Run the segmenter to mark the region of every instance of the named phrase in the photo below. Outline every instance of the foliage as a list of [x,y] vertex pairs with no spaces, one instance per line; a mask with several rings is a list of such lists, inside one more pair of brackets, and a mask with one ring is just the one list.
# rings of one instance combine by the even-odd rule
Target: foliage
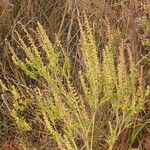
[[[84,63],[84,69],[80,70],[78,74],[80,81],[81,91],[77,90],[72,81],[73,79],[71,74],[72,70],[72,65],[67,54],[61,54],[62,52],[57,50],[50,41],[45,31],[40,23],[37,24],[36,34],[40,45],[42,46],[42,50],[39,50],[35,42],[33,37],[21,23],[21,26],[28,39],[28,45],[23,39],[20,34],[16,31],[15,32],[18,38],[20,45],[26,56],[26,60],[21,60],[12,49],[13,54],[12,59],[16,66],[24,71],[26,75],[35,80],[41,80],[38,78],[44,78],[43,84],[46,88],[41,88],[37,86],[31,95],[30,99],[34,98],[37,104],[37,109],[41,116],[40,121],[44,123],[49,133],[57,143],[59,148],[63,150],[68,149],[72,150],[75,149],[83,149],[92,150],[93,146],[96,115],[99,109],[102,109],[103,104],[110,102],[112,106],[112,112],[114,115],[114,120],[109,120],[106,124],[109,131],[108,136],[106,139],[108,144],[108,149],[112,149],[115,143],[123,130],[131,126],[134,122],[134,118],[144,107],[145,91],[142,86],[142,74],[138,73],[138,71],[133,60],[130,47],[128,47],[128,57],[129,65],[127,69],[123,45],[119,49],[119,57],[116,61],[112,49],[113,36],[108,32],[108,42],[103,51],[103,59],[101,63],[98,57],[98,53],[92,30],[90,26],[86,14],[84,17],[85,22],[84,29],[81,22],[79,21],[81,37],[80,43],[82,56]],[[32,124],[26,122],[23,116],[19,116],[18,113],[24,111],[25,107],[27,107],[27,99],[21,101],[21,93],[19,93],[18,89],[12,86],[9,90],[12,95],[13,103],[13,109],[7,104],[11,115],[14,119],[15,123],[25,131],[32,130]],[[54,124],[59,121],[63,122],[62,127],[58,130]],[[76,139],[77,135],[83,143],[79,148]],[[44,59],[41,54],[41,51],[45,53],[48,61],[43,61]],[[8,88],[2,83],[1,83],[4,92]],[[117,62],[117,67],[115,66],[115,62]]]
[[[32,0],[12,1],[0,1],[0,69],[1,73],[0,78],[0,92],[1,96],[0,107],[0,144],[5,142],[8,147],[10,141],[18,141],[24,145],[27,149],[49,149],[76,150],[83,149],[88,150],[99,149],[106,150],[121,149],[125,150],[134,148],[135,143],[141,143],[135,148],[144,149],[146,134],[149,130],[148,123],[149,125],[149,104],[148,100],[149,96],[149,45],[149,5],[147,0],[125,1],[103,1],[105,0],[93,1],[88,0],[84,1],[54,0],[49,1],[45,0]],[[10,147],[14,146],[11,142]]]

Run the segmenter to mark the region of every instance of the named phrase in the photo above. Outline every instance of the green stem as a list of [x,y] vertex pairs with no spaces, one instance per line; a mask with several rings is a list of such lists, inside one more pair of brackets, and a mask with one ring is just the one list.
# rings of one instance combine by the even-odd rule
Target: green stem
[[92,130],[91,137],[90,150],[94,149],[93,148],[93,144],[94,134],[95,124],[95,120],[96,112],[95,110],[92,118]]

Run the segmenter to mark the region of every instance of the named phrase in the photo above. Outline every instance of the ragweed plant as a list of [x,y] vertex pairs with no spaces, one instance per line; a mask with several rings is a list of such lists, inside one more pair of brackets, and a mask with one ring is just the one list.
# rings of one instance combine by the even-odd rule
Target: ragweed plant
[[[129,127],[133,124],[135,116],[144,109],[144,104],[145,94],[146,90],[144,90],[144,85],[142,76],[142,72],[139,72],[133,60],[132,54],[129,44],[127,47],[127,52],[128,56],[126,59],[125,54],[125,50],[126,50],[122,45],[119,49],[119,57],[117,61],[117,66],[115,66],[115,61],[116,61],[113,54],[111,44],[112,41],[108,41],[108,43],[104,50],[103,57],[103,67],[104,89],[104,96],[108,98],[112,106],[113,110],[112,109],[115,120],[109,122],[109,127],[110,133],[107,141],[109,145],[109,150],[113,149],[113,145],[116,143],[117,139],[119,136],[124,130],[124,129]],[[127,62],[125,61],[129,61],[129,66],[127,66]]]
[[19,113],[24,111],[25,108],[29,101],[28,100],[24,101],[22,100],[21,95],[18,90],[18,89],[14,87],[16,86],[12,86],[9,90],[4,83],[0,80],[0,84],[2,88],[2,91],[5,93],[6,91],[10,93],[10,97],[11,96],[13,101],[12,102],[12,106],[9,106],[9,102],[6,101],[5,98],[8,99],[5,97],[9,95],[6,94],[2,94],[2,98],[4,99],[4,102],[6,105],[11,117],[12,117],[15,123],[21,131],[30,131],[31,129],[30,125],[26,122],[25,118],[20,116]]
[[[109,30],[108,35],[108,40],[103,51],[102,62],[100,61],[93,33],[85,14],[84,19],[84,26],[79,20],[80,34],[80,49],[82,57],[85,66],[78,72],[80,89],[80,91],[73,81],[72,72],[72,62],[68,55],[64,51],[58,50],[63,48],[60,43],[58,47],[53,45],[46,34],[46,32],[41,24],[37,22],[37,28],[34,36],[21,24],[23,31],[27,38],[25,41],[19,32],[15,31],[19,42],[20,48],[24,51],[25,59],[23,60],[19,57],[15,51],[11,48],[13,54],[12,59],[15,65],[20,69],[29,77],[37,81],[37,85],[28,96],[30,96],[30,104],[34,99],[34,104],[36,101],[36,116],[39,116],[38,121],[45,125],[46,129],[50,136],[54,139],[61,150],[78,150],[80,149],[93,150],[95,128],[96,116],[99,111],[106,109],[102,107],[105,103],[110,105],[106,111],[110,111],[113,119],[107,120],[105,127],[100,129],[106,133],[104,141],[107,141],[106,148],[112,150],[120,135],[120,134],[134,122],[134,117],[142,110],[144,106],[145,90],[143,84],[142,74],[138,73],[138,71],[132,57],[132,53],[130,47],[127,48],[129,66],[126,65],[125,48],[121,45],[119,49],[119,58],[115,57],[113,50],[113,37]],[[9,112],[18,126],[32,131],[32,124],[28,123],[23,117],[16,113],[23,111],[26,106],[20,99],[21,95],[16,87],[12,86],[9,90],[12,95],[13,103],[13,109]],[[4,94],[7,88],[4,84],[1,83]],[[7,101],[5,105],[9,105]],[[37,40],[35,41],[35,35]]]
[[[84,31],[81,25],[81,39],[83,43],[81,50],[83,54],[86,68],[84,72],[80,71],[81,85],[84,84],[85,85],[83,88],[84,95],[81,94],[81,91],[77,91],[75,87],[72,82],[71,71],[71,65],[69,57],[65,54],[61,56],[60,52],[55,49],[53,45],[48,38],[42,26],[38,23],[37,29],[36,31],[37,37],[42,49],[45,53],[48,61],[45,63],[33,39],[27,30],[23,25],[22,28],[28,38],[29,46],[28,46],[17,31],[15,32],[17,36],[21,46],[24,51],[26,55],[25,61],[20,60],[14,51],[12,58],[15,64],[21,69],[30,77],[37,81],[40,76],[44,79],[46,84],[49,91],[48,95],[41,89],[37,87],[35,91],[34,97],[37,101],[38,108],[42,116],[41,122],[44,121],[46,127],[50,134],[56,141],[60,149],[76,149],[85,147],[87,149],[92,149],[94,134],[94,126],[96,111],[98,108],[99,97],[100,77],[99,60],[97,54],[96,48],[92,32],[87,20],[86,21],[86,31]],[[55,126],[55,121],[59,121],[63,122],[63,126],[61,130],[62,134],[58,132]],[[83,143],[80,147],[76,142],[77,135]],[[95,63],[93,69],[92,63]],[[95,75],[94,70],[98,72]]]

